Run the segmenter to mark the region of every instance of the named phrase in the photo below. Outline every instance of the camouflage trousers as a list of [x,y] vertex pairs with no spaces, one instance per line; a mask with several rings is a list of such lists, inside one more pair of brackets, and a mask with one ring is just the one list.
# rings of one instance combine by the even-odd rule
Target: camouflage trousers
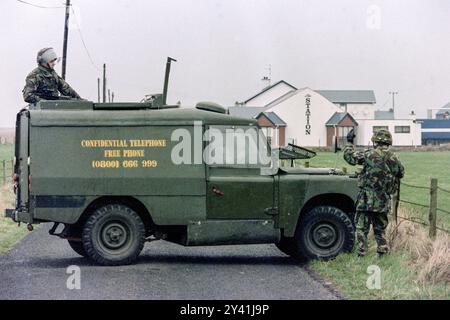
[[356,243],[357,251],[358,255],[363,256],[366,254],[368,245],[368,240],[367,242],[368,234],[370,229],[370,225],[372,225],[374,233],[375,238],[377,243],[377,252],[380,254],[388,253],[389,249],[386,239],[385,232],[388,222],[387,212],[377,212],[357,211],[355,218],[356,230]]

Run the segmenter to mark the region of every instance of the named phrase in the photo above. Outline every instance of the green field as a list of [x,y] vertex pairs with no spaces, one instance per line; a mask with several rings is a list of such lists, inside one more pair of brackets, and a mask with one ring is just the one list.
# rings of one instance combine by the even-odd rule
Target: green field
[[0,182],[0,254],[5,253],[8,249],[28,232],[25,225],[23,223],[20,227],[10,219],[4,218],[4,208],[14,208],[14,196],[11,181],[12,167],[11,160],[13,156],[13,152],[14,148],[12,144],[8,144],[4,145],[0,145],[0,170],[3,170],[3,160],[6,160],[6,185],[3,184],[3,171],[1,171],[0,176],[1,181]]
[[[405,168],[405,176],[402,180],[401,194],[400,199],[425,205],[429,205],[430,200],[429,193],[429,189],[418,189],[407,186],[406,184],[429,188],[431,178],[437,178],[439,187],[450,192],[450,151],[429,151],[425,152],[403,151],[396,153],[401,161]],[[342,152],[336,154],[329,152],[318,152],[317,156],[313,159],[297,161],[296,165],[303,165],[307,160],[311,167],[335,167],[341,169],[345,166],[349,172],[353,172],[361,166],[349,166],[343,159]],[[438,207],[446,211],[450,211],[450,193],[438,189]],[[428,209],[418,206],[401,203],[402,206],[412,209],[415,212],[414,216],[418,216],[428,223]],[[450,214],[438,211],[438,225],[450,231]]]

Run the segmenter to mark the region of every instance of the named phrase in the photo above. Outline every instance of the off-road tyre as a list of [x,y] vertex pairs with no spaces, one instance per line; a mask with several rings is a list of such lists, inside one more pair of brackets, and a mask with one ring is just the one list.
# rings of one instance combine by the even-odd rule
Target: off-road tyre
[[143,222],[137,213],[129,207],[119,204],[110,204],[97,209],[90,215],[83,226],[82,237],[82,243],[88,257],[96,263],[104,266],[125,265],[135,262],[143,248],[145,240],[145,227]]
[[296,257],[302,260],[311,260],[313,259],[328,260],[335,258],[340,252],[351,252],[354,245],[355,230],[354,225],[350,217],[340,209],[332,206],[318,206],[311,209],[300,217],[299,224],[295,233],[295,239],[298,250],[296,253]]

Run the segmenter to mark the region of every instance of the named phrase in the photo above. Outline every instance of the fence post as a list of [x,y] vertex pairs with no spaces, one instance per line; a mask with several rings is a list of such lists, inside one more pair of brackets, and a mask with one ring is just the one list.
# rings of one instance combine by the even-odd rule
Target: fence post
[[6,160],[4,160],[2,161],[3,173],[3,184],[6,184]]
[[430,226],[429,233],[430,238],[434,239],[436,236],[436,229],[437,207],[437,191],[438,181],[435,177],[431,179],[430,192],[430,205],[429,218],[429,222]]

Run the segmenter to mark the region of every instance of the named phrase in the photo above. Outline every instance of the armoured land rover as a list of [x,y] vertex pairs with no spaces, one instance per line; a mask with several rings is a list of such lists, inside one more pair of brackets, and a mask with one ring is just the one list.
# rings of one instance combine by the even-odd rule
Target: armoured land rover
[[[17,222],[27,223],[31,231],[34,224],[54,222],[49,234],[65,238],[75,252],[102,265],[130,264],[136,260],[146,242],[161,239],[188,246],[272,243],[285,253],[297,258],[316,259],[331,259],[341,252],[351,250],[354,242],[353,218],[357,187],[356,178],[337,170],[323,168],[281,167],[282,160],[312,157],[314,152],[292,145],[271,151],[263,136],[248,134],[251,130],[258,129],[257,121],[227,115],[226,109],[211,103],[200,103],[194,108],[181,108],[165,104],[165,95],[155,95],[140,103],[95,103],[87,101],[42,101],[19,112],[17,116],[14,173],[15,208],[6,210],[5,215]],[[256,138],[260,143],[249,143]]]

